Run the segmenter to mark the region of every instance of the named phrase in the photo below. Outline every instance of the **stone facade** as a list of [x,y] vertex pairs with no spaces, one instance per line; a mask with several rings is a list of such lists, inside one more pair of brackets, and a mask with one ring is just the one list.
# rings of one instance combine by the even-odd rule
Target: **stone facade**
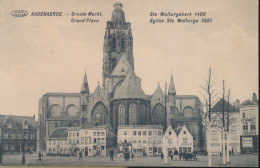
[[5,152],[18,153],[23,151],[23,149],[28,152],[32,152],[36,151],[36,139],[37,123],[35,120],[35,116],[31,117],[27,116],[23,116],[5,115],[0,115],[0,140],[3,145],[4,149]]
[[240,123],[241,127],[240,132],[241,153],[256,153],[258,152],[259,144],[259,104],[256,98],[256,96],[257,95],[253,94],[252,102],[251,100],[247,100],[241,103],[240,107],[239,105],[240,113]]

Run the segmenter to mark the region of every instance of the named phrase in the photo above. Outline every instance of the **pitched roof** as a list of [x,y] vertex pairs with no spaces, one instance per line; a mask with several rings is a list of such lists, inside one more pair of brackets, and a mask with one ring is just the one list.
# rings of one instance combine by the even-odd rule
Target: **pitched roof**
[[85,73],[82,85],[81,89],[81,93],[84,93],[89,92],[89,88],[87,78],[86,71]]
[[153,95],[152,94],[152,98],[154,95],[159,95],[164,96],[164,94],[160,86],[159,84]]
[[173,75],[171,74],[170,82],[169,87],[168,93],[171,94],[176,94],[175,85],[174,84]]
[[[222,112],[223,110],[223,99],[220,99],[212,108],[212,112]],[[238,112],[239,110],[234,106],[229,103],[229,112]],[[228,103],[225,99],[224,104],[224,112],[227,112],[228,110]]]
[[182,127],[176,128],[173,130],[175,131],[177,135],[179,135],[183,129],[184,128],[186,128],[189,133],[191,133],[190,129],[187,127],[186,127],[185,123]]
[[64,138],[68,137],[68,132],[67,128],[63,127],[61,128],[57,128],[50,134],[49,138]]
[[[11,120],[13,121],[17,128],[18,129],[23,129],[23,124],[26,120],[28,124],[28,129],[37,129],[37,122],[35,121],[35,117],[25,116],[19,116],[13,115],[9,115]],[[5,121],[5,120],[8,115],[0,115],[0,127],[2,127],[4,125]]]
[[242,102],[240,106],[245,106],[252,105],[256,105],[258,104],[254,102],[248,99],[249,100],[245,100],[243,103]]
[[90,96],[99,96],[103,97],[107,99],[106,95],[105,95],[104,91],[99,84],[98,85],[95,90],[93,94]]
[[113,76],[122,76],[122,71],[126,72],[125,73],[126,76],[130,70],[131,71],[132,69],[130,65],[125,56],[125,54],[123,54],[120,59],[116,66],[111,74]]
[[181,132],[182,128],[182,127],[178,128],[175,128],[174,131],[175,131],[178,136],[180,132]]
[[141,87],[141,86],[137,84],[135,80],[136,76],[133,71],[130,71],[125,79],[121,85],[118,89],[116,89],[113,99],[124,99],[135,98],[148,99]]

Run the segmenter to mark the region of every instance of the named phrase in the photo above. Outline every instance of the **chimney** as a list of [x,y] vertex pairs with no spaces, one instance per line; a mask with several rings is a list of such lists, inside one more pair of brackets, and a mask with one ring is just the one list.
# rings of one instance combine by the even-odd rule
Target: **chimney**
[[257,103],[257,98],[256,93],[253,93],[252,100],[253,102]]
[[236,99],[235,102],[235,107],[238,108],[240,104],[240,100],[238,99]]

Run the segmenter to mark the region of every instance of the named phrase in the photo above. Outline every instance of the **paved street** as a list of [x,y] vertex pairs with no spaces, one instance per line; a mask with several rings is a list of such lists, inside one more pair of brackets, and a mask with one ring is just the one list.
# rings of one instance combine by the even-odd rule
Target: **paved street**
[[[83,157],[82,161],[78,161],[78,157],[74,156],[69,157],[51,156],[45,156],[42,158],[42,162],[37,162],[37,157],[32,154],[26,154],[26,163],[30,162],[32,166],[143,166],[149,166],[147,167],[154,166],[181,166],[185,167],[189,166],[196,167],[203,167],[207,166],[207,156],[198,156],[198,161],[182,161],[176,160],[172,161],[168,158],[168,165],[164,165],[163,161],[161,161],[160,157],[135,157],[133,161],[125,161],[121,158],[116,157],[114,162],[110,162],[108,157]],[[228,163],[225,167],[258,167],[258,155],[253,155],[249,154],[247,155],[239,155],[231,156],[229,160],[233,163]],[[6,154],[3,158],[3,166],[17,166],[21,165],[22,154]],[[222,164],[222,158],[218,156],[213,156],[212,161],[213,166],[218,167],[222,167],[221,162]]]

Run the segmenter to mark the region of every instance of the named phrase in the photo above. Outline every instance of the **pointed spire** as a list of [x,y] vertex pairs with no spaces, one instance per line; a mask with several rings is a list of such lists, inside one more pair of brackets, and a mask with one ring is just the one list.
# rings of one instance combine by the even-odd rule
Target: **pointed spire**
[[85,73],[82,85],[81,89],[81,93],[89,93],[89,88],[87,78],[86,71],[85,69]]
[[171,94],[176,94],[176,92],[173,78],[172,71],[171,73],[171,77],[169,87],[168,93]]

